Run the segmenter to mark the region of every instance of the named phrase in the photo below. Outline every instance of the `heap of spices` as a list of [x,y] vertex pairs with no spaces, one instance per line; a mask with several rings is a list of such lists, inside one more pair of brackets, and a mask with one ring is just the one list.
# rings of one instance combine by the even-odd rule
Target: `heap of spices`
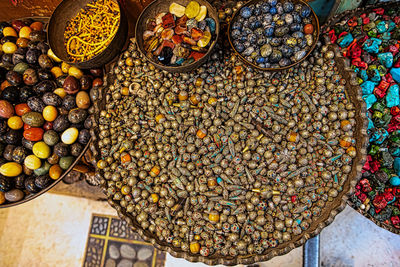
[[352,168],[352,161],[356,154],[354,134],[355,120],[355,107],[345,96],[346,82],[335,65],[334,52],[319,44],[312,56],[295,68],[280,73],[260,72],[246,66],[231,51],[216,49],[206,64],[190,73],[172,74],[154,68],[138,51],[133,39],[128,49],[124,52],[111,71],[116,78],[106,91],[104,110],[100,111],[98,141],[100,158],[96,166],[101,170],[108,196],[123,212],[132,216],[146,232],[180,250],[204,256],[231,256],[261,254],[302,234],[319,218],[340,194]]
[[233,45],[237,52],[241,54],[248,61],[262,68],[273,68],[284,67],[297,62],[304,58],[314,42],[315,38],[313,34],[315,30],[312,21],[312,12],[310,7],[305,4],[299,3],[295,4],[290,1],[279,2],[275,0],[268,0],[242,7],[232,23],[231,30],[229,34],[233,41]]
[[26,197],[30,197],[47,188],[65,172],[82,152],[90,139],[91,118],[88,111],[91,104],[89,90],[93,87],[102,85],[102,69],[84,71],[63,62],[54,55],[46,42],[46,35],[42,21],[25,20],[15,20],[10,23],[0,22],[0,38],[4,42],[0,49],[2,53],[0,67],[0,204],[7,204],[20,201]]
[[114,37],[119,27],[120,21],[120,10],[117,2],[113,0],[94,0],[89,3],[79,11],[77,15],[67,22],[64,34],[64,40],[68,55],[72,62],[80,62],[88,60],[102,52],[110,43]]
[[367,161],[363,169],[362,179],[358,182],[355,194],[352,199],[353,205],[363,213],[367,213],[379,222],[394,228],[400,229],[400,106],[399,88],[400,80],[400,10],[399,6],[394,5],[388,9],[378,8],[364,13],[356,17],[347,17],[325,30],[332,43],[337,43],[342,49],[342,53],[351,60],[352,66],[357,75],[368,110],[367,114],[369,119],[368,131],[370,138]]
[[215,37],[216,27],[216,21],[208,16],[207,7],[202,5],[195,1],[190,1],[186,7],[176,3],[172,3],[169,8],[169,12],[162,12],[156,15],[156,17],[148,20],[146,26],[147,30],[143,34],[144,44],[144,48],[148,56],[163,65],[170,66],[178,66],[191,64],[204,56],[208,51]]

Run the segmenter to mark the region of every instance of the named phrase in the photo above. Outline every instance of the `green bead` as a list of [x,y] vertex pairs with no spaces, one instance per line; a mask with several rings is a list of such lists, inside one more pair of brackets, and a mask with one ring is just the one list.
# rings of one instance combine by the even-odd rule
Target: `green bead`
[[370,149],[369,154],[373,156],[377,154],[379,151],[379,146],[375,145],[372,145]]
[[373,37],[377,37],[377,31],[375,28],[367,32],[367,35],[372,38]]
[[391,175],[391,171],[387,168],[385,167],[380,169],[390,176]]
[[384,112],[384,111],[386,107],[383,103],[379,102],[377,102],[373,104],[372,109],[375,111]]
[[383,113],[379,111],[375,111],[373,114],[372,118],[377,119],[381,119],[383,115]]

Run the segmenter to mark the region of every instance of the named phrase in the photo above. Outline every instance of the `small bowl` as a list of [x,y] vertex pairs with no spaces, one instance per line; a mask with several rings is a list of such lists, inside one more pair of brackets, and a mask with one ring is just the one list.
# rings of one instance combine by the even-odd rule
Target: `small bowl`
[[[228,38],[230,45],[234,51],[239,57],[243,62],[255,68],[265,71],[279,71],[287,69],[292,67],[300,63],[306,59],[311,53],[314,49],[317,43],[319,37],[320,31],[320,27],[318,18],[314,11],[309,4],[301,0],[290,0],[294,5],[299,3],[309,7],[311,10],[311,14],[312,24],[314,27],[313,39],[313,43],[310,48],[310,49],[304,57],[298,61],[289,65],[283,67],[273,68],[263,68],[254,63],[251,62],[244,58],[236,49],[233,44],[233,40],[231,38],[231,25],[236,21],[238,14],[239,16],[240,11],[243,7],[253,5],[251,4],[256,4],[260,2],[265,2],[265,0],[251,0],[245,4],[239,9],[235,12],[230,21],[228,27]],[[286,2],[286,0],[278,0],[278,2],[282,3]]]
[[215,21],[216,25],[216,30],[211,44],[207,53],[203,57],[196,61],[192,63],[187,65],[174,67],[170,66],[166,66],[159,63],[147,56],[147,54],[144,48],[143,34],[146,29],[146,21],[147,19],[156,17],[156,15],[162,12],[168,12],[169,8],[172,3],[177,3],[181,5],[186,6],[192,0],[156,0],[151,3],[143,10],[138,19],[136,25],[135,36],[139,51],[142,53],[145,58],[155,66],[160,69],[170,72],[188,72],[197,68],[201,65],[206,62],[217,42],[219,35],[220,30],[220,26],[217,12],[210,3],[204,0],[196,0],[199,4],[207,7],[207,17],[211,17]]
[[68,56],[65,44],[64,43],[64,34],[67,23],[73,17],[92,0],[82,0],[78,1],[74,0],[63,0],[57,7],[51,17],[48,26],[47,32],[49,45],[51,49],[57,57],[71,65],[84,69],[100,67],[109,62],[119,54],[125,43],[128,30],[128,25],[126,16],[122,7],[119,1],[113,1],[117,2],[120,10],[120,22],[118,30],[110,43],[103,51],[90,59],[86,61],[78,62],[71,62]]

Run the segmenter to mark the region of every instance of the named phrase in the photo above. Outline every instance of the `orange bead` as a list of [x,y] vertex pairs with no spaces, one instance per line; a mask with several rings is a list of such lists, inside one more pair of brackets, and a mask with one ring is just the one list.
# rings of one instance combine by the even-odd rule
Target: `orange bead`
[[23,136],[26,140],[35,142],[38,141],[42,140],[44,134],[44,130],[42,128],[38,128],[34,127],[34,128],[25,129],[23,133]]
[[188,98],[188,93],[185,91],[180,91],[179,96],[178,94],[178,99],[181,101],[189,99]]
[[159,196],[157,194],[153,193],[152,195],[151,193],[151,198],[153,202],[153,203],[157,203],[159,199]]
[[124,153],[121,157],[121,163],[126,163],[131,161],[131,157],[128,153]]
[[303,27],[305,28],[303,29],[305,34],[312,34],[314,31],[314,26],[311,24],[307,24]]
[[210,187],[215,187],[217,184],[217,182],[215,178],[209,178],[207,181],[207,185]]
[[0,88],[1,92],[2,91],[7,87],[12,86],[6,79],[5,81],[1,83]]
[[201,139],[202,139],[207,135],[207,131],[204,129],[199,129],[196,134],[198,138],[199,137]]
[[129,95],[129,88],[127,87],[122,87],[121,92],[122,95],[127,96]]
[[55,180],[59,178],[63,172],[62,168],[58,165],[57,164],[52,166],[51,166],[49,170],[49,176],[53,179]]
[[30,38],[30,34],[32,31],[32,29],[30,28],[31,27],[25,26],[21,28],[19,32],[19,36],[20,38],[24,38],[28,39]]
[[201,78],[197,78],[195,82],[195,86],[198,87],[202,86],[203,82],[203,79]]
[[162,114],[158,114],[155,118],[157,123],[162,123],[166,120],[164,115]]
[[292,132],[287,135],[287,140],[291,142],[297,142],[299,141],[299,137],[298,133]]
[[16,44],[18,47],[25,48],[27,47],[30,41],[29,39],[23,38],[18,38],[16,42]]
[[355,147],[351,146],[346,150],[346,152],[349,156],[354,157],[356,156],[356,151]]
[[352,142],[351,143],[351,138],[346,136],[345,138],[344,136],[344,138],[339,141],[341,142],[339,142],[341,147],[343,148],[347,148],[351,146]]
[[193,105],[197,105],[200,101],[201,99],[200,95],[196,94],[195,94],[191,96],[189,100],[190,100],[190,101]]
[[151,170],[149,174],[151,175],[149,176],[156,177],[158,174],[159,176],[160,171],[160,167],[158,166],[154,166]]
[[30,28],[36,31],[40,31],[43,30],[43,23],[38,21],[37,22],[33,22],[30,26]]

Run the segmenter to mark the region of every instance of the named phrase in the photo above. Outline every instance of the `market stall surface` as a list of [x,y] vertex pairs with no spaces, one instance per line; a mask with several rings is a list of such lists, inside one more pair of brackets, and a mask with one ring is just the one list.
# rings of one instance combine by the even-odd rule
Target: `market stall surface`
[[[59,266],[82,266],[84,261],[85,247],[93,214],[102,214],[116,216],[115,211],[105,202],[95,201],[81,198],[50,194],[46,194],[30,202],[13,208],[0,210],[0,262],[0,266]],[[347,206],[342,213],[338,215],[333,223],[321,232],[321,257],[323,266],[398,266],[400,259],[400,237],[380,228]],[[285,255],[277,257],[268,262],[260,264],[260,266],[302,266],[302,248],[298,248]],[[207,266],[199,263],[193,264],[181,259],[176,259],[167,254],[166,266],[170,267],[193,266]]]

